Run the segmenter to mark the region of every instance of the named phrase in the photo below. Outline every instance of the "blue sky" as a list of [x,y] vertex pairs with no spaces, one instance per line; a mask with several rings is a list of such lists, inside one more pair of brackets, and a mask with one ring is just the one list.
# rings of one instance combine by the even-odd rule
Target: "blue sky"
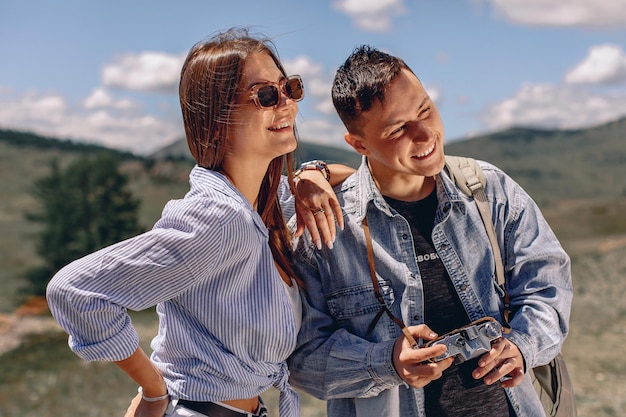
[[358,44],[368,44],[402,57],[419,76],[442,114],[448,142],[517,125],[551,128],[575,128],[591,126],[626,116],[626,0],[310,0],[148,1],[0,0],[0,128],[23,130],[144,153],[151,152],[184,136],[176,92],[181,63],[192,44],[231,26],[250,26],[253,31],[272,37],[289,72],[302,74],[307,91],[297,121],[301,140],[343,146],[343,126],[335,115],[330,98],[330,86],[335,70]]

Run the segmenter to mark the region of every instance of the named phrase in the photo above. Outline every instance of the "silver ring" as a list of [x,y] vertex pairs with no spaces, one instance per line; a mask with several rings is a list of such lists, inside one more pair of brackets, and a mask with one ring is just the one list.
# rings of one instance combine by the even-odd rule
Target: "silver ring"
[[325,212],[326,211],[322,208],[319,209],[319,210],[313,213],[314,216],[318,214],[321,214]]

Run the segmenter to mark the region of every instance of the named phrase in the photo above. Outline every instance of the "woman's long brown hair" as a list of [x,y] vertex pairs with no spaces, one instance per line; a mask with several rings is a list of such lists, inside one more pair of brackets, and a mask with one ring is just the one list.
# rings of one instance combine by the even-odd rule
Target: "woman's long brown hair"
[[[211,170],[220,171],[227,151],[227,133],[242,78],[242,71],[247,58],[252,54],[267,53],[286,77],[286,73],[270,40],[251,38],[247,29],[230,29],[194,46],[190,51],[182,68],[179,89],[180,101],[185,131],[189,148],[196,162],[200,166]],[[293,152],[273,159],[262,182],[258,198],[258,211],[269,232],[269,243],[274,260],[278,267],[291,278],[297,279],[294,273],[290,246],[291,234],[286,226],[277,197],[281,175],[286,170],[291,180],[291,173],[293,169]]]

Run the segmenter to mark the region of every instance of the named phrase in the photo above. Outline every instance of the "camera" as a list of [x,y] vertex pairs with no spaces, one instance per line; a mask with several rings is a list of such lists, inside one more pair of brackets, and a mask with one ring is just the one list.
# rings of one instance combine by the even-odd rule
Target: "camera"
[[486,317],[475,321],[461,328],[454,330],[427,343],[425,347],[440,345],[446,345],[447,351],[443,354],[429,360],[432,362],[438,362],[449,357],[455,357],[454,363],[458,364],[486,353],[491,349],[491,342],[496,339],[502,336],[502,328],[501,324],[491,317]]

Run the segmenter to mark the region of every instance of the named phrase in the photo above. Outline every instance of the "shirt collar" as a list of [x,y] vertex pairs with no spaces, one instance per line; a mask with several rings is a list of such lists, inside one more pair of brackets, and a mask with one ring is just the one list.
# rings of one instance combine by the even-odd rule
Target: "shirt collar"
[[392,212],[390,207],[384,199],[373,178],[367,162],[367,158],[363,155],[361,164],[358,170],[343,183],[340,192],[344,193],[350,191],[346,196],[344,204],[344,210],[348,213],[353,214],[358,221],[361,221],[365,216],[370,203],[389,217],[393,216]]
[[232,198],[243,205],[250,210],[254,210],[253,206],[250,203],[230,181],[222,174],[216,171],[204,168],[197,165],[192,170],[190,174],[190,181],[191,189],[209,189],[214,192],[218,192]]

